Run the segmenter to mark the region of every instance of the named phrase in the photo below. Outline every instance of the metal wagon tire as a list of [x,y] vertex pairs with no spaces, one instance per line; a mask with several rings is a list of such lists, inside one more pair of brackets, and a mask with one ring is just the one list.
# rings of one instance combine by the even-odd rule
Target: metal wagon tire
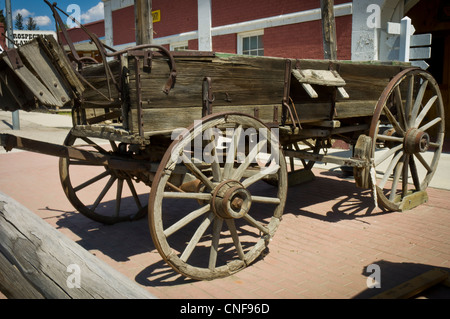
[[405,69],[392,79],[382,94],[377,104],[370,128],[370,135],[373,144],[372,153],[376,175],[376,188],[378,202],[389,210],[397,211],[416,206],[427,199],[418,197],[417,203],[411,203],[412,194],[427,196],[425,191],[436,171],[443,145],[445,128],[444,119],[444,107],[442,97],[437,82],[429,73],[420,69]]
[[[104,224],[113,224],[118,222],[135,220],[143,217],[147,214],[148,208],[143,198],[139,198],[139,195],[148,194],[149,188],[144,185],[144,190],[139,191],[136,180],[129,174],[125,171],[114,169],[101,165],[95,165],[87,161],[77,160],[61,157],[59,163],[59,167],[60,177],[63,189],[68,199],[77,211],[91,219]],[[110,155],[127,156],[123,154],[123,145],[119,146],[113,141],[109,141],[111,150],[107,150],[105,146],[101,145],[86,137],[76,137],[70,132],[65,140],[64,145],[71,146],[84,150],[97,152]]]
[[[264,251],[277,229],[283,213],[287,190],[287,174],[285,160],[278,144],[278,140],[262,122],[250,116],[238,113],[209,115],[194,125],[172,143],[161,162],[152,185],[149,202],[149,224],[154,244],[165,261],[176,271],[187,277],[200,280],[208,280],[228,276],[248,266]],[[276,175],[279,182],[277,188],[267,185],[261,180],[268,175]],[[202,154],[210,154],[212,160],[199,158],[198,148],[190,148],[203,139]],[[219,139],[221,134],[225,134],[226,128],[230,144],[224,149]],[[258,142],[251,145],[246,143],[245,151],[238,146],[240,141],[248,141],[249,138]],[[217,132],[213,137],[209,132]]]

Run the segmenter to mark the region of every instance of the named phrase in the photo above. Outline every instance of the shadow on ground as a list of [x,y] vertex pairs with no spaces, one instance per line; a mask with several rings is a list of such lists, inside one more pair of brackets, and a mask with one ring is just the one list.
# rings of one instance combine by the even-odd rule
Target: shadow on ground
[[[118,262],[127,262],[137,255],[149,253],[148,265],[141,261],[145,268],[136,275],[136,281],[145,286],[173,286],[193,282],[181,276],[165,263],[157,251],[152,241],[148,225],[147,217],[133,222],[124,222],[113,225],[104,225],[91,220],[74,211],[64,211],[58,216],[57,227],[70,229],[79,238],[76,242],[87,250],[92,251],[98,250],[105,255]],[[356,219],[365,223],[367,217],[387,213],[376,209],[373,200],[370,190],[363,190],[356,187],[353,179],[348,177],[341,170],[331,171],[317,170],[315,181],[289,188],[285,210],[285,214],[295,214],[317,219],[327,222],[336,223],[342,220]],[[330,201],[329,210],[322,212],[316,209],[310,209],[310,206]],[[261,183],[259,191],[267,194],[274,193],[274,187],[265,183]],[[49,207],[43,210],[52,211]]]
[[[377,260],[371,264],[379,266],[379,279],[380,288],[368,288],[353,297],[355,299],[369,299],[381,293],[396,287],[437,267],[425,264],[413,263],[398,263],[385,260]],[[419,293],[411,298],[442,299],[450,299],[450,288],[442,284],[438,284]],[[368,272],[368,265],[362,270],[362,274],[368,277],[369,281],[369,285],[373,283],[372,278],[375,278],[375,273],[370,267]],[[450,275],[450,268],[438,268],[447,271]]]

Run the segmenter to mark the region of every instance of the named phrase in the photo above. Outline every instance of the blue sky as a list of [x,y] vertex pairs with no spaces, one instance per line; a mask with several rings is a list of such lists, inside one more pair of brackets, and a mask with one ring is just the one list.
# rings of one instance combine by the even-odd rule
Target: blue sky
[[[13,24],[15,20],[15,16],[19,11],[24,16],[24,20],[30,16],[34,18],[40,30],[55,30],[55,24],[53,16],[49,6],[42,0],[11,0],[11,3],[13,15]],[[50,3],[57,2],[58,7],[70,14],[76,14],[80,19],[82,23],[87,23],[103,19],[103,4],[101,0],[49,0]],[[5,1],[0,1],[0,8],[4,9]],[[67,18],[60,13],[61,16],[64,22]],[[3,13],[7,13],[5,9]]]

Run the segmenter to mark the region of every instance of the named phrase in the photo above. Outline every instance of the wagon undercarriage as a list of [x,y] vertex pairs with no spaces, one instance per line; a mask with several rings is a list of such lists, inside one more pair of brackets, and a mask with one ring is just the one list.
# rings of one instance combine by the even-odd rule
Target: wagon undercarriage
[[[288,187],[313,178],[311,170],[316,162],[333,163],[352,168],[357,186],[373,190],[374,197],[383,208],[395,211],[410,209],[426,201],[426,189],[437,167],[444,138],[444,115],[442,98],[436,81],[425,71],[396,63],[356,63],[347,61],[303,60],[261,57],[248,57],[208,52],[170,52],[162,47],[151,45],[138,46],[117,52],[102,45],[95,35],[89,34],[103,56],[102,63],[77,57],[76,52],[67,55],[52,37],[41,37],[15,50],[2,54],[0,62],[0,107],[10,110],[31,110],[38,105],[53,107],[71,106],[74,125],[62,146],[1,134],[1,143],[6,149],[19,148],[60,157],[59,169],[62,186],[69,200],[79,212],[98,222],[111,223],[141,218],[147,215],[154,245],[165,261],[183,275],[198,279],[212,279],[229,275],[251,264],[264,250],[275,233],[282,217]],[[352,147],[354,156],[347,158],[329,155],[326,151],[335,140],[342,140]],[[80,171],[89,173],[90,179],[79,180]]]

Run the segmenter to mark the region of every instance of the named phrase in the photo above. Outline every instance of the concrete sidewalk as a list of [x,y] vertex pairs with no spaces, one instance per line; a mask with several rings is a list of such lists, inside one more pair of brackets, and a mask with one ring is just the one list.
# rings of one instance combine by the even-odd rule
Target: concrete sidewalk
[[[68,115],[62,115],[37,112],[31,112],[19,111],[20,126],[20,130],[13,130],[12,113],[10,112],[0,110],[0,133],[6,133],[26,138],[57,144],[63,144],[64,140],[72,127],[72,118]],[[5,153],[5,151],[2,146],[0,149],[0,154]],[[13,150],[13,152],[17,152],[21,150]]]

